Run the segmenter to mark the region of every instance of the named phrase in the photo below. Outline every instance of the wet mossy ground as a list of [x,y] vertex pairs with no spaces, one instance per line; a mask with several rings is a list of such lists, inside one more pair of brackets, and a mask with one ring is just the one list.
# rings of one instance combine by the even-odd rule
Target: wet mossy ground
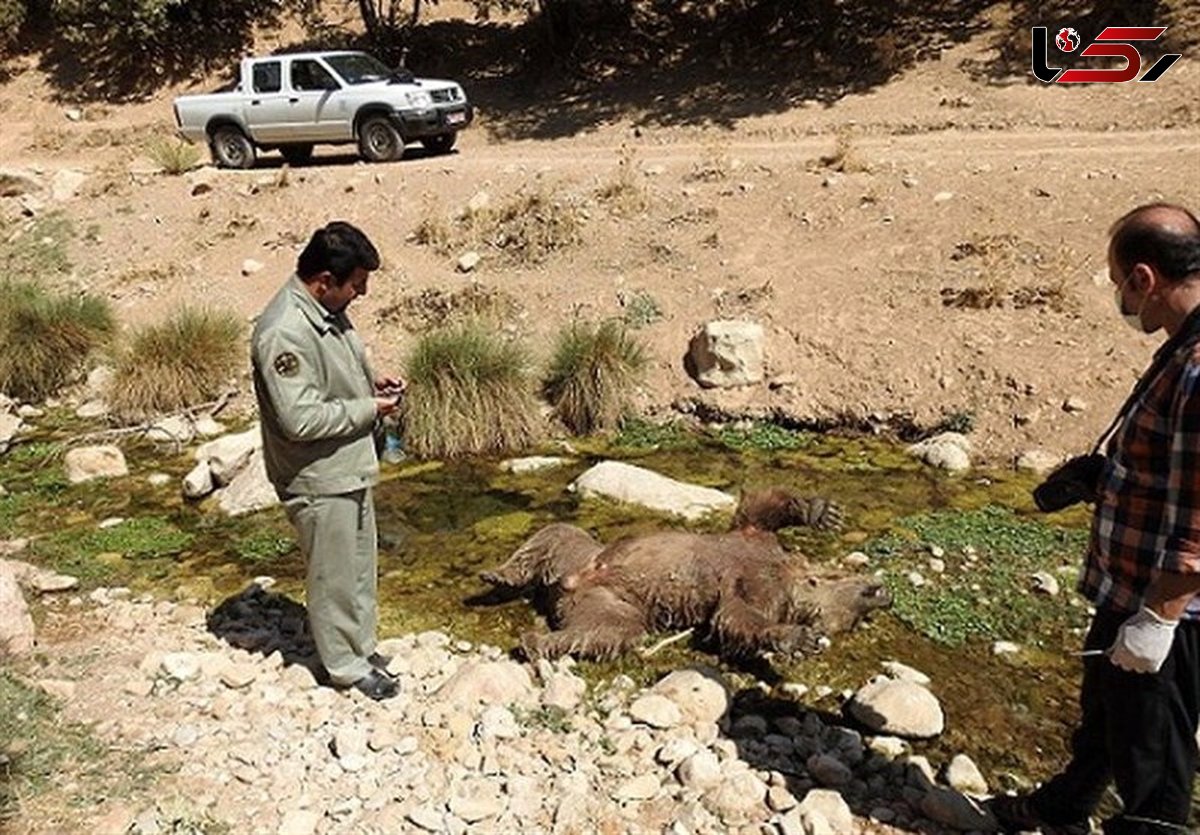
[[[818,657],[724,667],[743,688],[800,681],[813,689],[799,701],[808,708],[837,712],[840,692],[860,687],[888,659],[900,660],[928,673],[947,713],[947,733],[922,749],[938,764],[965,750],[1004,786],[1045,776],[1064,760],[1067,735],[1075,716],[1079,637],[1087,612],[1072,591],[1089,517],[1082,508],[1048,518],[1035,512],[1029,498],[1033,477],[1008,471],[974,471],[964,476],[946,476],[911,459],[900,446],[882,440],[823,436],[762,427],[696,434],[643,424],[614,437],[578,440],[570,464],[528,475],[503,474],[494,460],[387,464],[375,497],[379,522],[381,633],[436,629],[473,641],[513,648],[521,632],[539,625],[526,601],[491,604],[475,600],[487,590],[477,574],[502,562],[529,533],[554,520],[581,525],[603,541],[669,527],[720,531],[728,517],[691,524],[604,501],[578,501],[565,487],[596,459],[617,457],[686,481],[734,492],[776,484],[833,497],[845,507],[847,526],[839,533],[783,531],[784,541],[819,565],[835,566],[850,551],[863,551],[894,592],[897,603]],[[276,577],[278,590],[303,599],[303,566],[286,520],[278,508],[234,520],[222,516],[210,501],[193,504],[180,499],[178,482],[194,463],[189,455],[134,442],[125,444],[131,475],[99,484],[68,485],[62,475],[62,448],[53,441],[68,431],[53,415],[40,436],[0,457],[0,481],[10,494],[0,499],[0,537],[33,536],[30,559],[80,577],[85,587],[118,584],[215,605],[261,574]],[[580,664],[583,674],[594,681],[623,672],[646,684],[670,669],[697,662],[723,666],[703,645],[680,642],[647,659],[636,655],[606,664]],[[1029,575],[1039,569],[1062,580],[1057,598],[1033,594]],[[994,656],[993,641],[1012,640],[1024,648],[1016,655]],[[170,475],[169,484],[153,488],[146,478],[155,471]],[[127,521],[101,531],[97,524],[113,516]],[[910,575],[915,570],[926,582],[914,588]],[[832,695],[817,696],[818,685],[832,687]]]

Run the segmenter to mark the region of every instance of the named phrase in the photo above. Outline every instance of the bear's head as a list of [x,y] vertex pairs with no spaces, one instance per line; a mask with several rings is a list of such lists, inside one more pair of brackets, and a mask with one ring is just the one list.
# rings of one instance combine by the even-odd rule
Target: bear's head
[[794,612],[803,613],[805,619],[819,627],[824,635],[831,636],[847,632],[872,611],[890,606],[892,601],[891,594],[881,582],[871,577],[860,575],[835,573],[817,574],[805,569],[791,578],[790,604]]

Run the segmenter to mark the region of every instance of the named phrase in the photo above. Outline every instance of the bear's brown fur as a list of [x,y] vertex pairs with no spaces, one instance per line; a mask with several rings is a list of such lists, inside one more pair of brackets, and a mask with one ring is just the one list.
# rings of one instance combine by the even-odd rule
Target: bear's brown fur
[[523,636],[523,646],[530,657],[570,655],[607,658],[631,649],[650,630],[707,626],[724,651],[739,655],[761,651],[812,652],[821,638],[850,630],[866,613],[891,603],[882,585],[866,577],[814,571],[803,556],[784,551],[773,531],[786,525],[803,523],[826,527],[841,522],[837,505],[822,499],[802,499],[785,490],[775,489],[746,495],[734,516],[738,529],[724,534],[665,532],[622,539],[606,548],[578,527],[557,523],[537,531],[496,571],[483,574],[485,580],[500,587],[549,590],[553,632]]

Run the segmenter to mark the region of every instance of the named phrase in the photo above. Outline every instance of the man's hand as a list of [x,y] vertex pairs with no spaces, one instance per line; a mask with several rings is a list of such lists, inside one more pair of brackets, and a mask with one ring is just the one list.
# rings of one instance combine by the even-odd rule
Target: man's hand
[[375,397],[374,399],[377,416],[384,417],[393,413],[399,408],[399,399],[396,397]]
[[404,380],[400,378],[388,377],[378,379],[374,382],[375,394],[381,397],[391,397],[394,399],[399,398],[405,392],[406,384]]
[[1146,673],[1157,673],[1162,667],[1171,649],[1178,621],[1166,620],[1146,606],[1142,606],[1137,613],[1128,618],[1119,628],[1116,639],[1109,651],[1110,659],[1113,664],[1129,672]]

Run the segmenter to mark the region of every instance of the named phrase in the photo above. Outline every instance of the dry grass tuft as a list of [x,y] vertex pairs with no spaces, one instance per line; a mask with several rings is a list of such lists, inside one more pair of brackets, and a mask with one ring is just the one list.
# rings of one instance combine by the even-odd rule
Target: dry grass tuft
[[145,326],[131,335],[118,354],[108,398],[110,408],[119,417],[136,420],[173,412],[210,401],[219,395],[232,369],[239,367],[243,348],[241,340],[243,325],[234,314],[184,307],[160,323]]
[[557,416],[570,430],[578,434],[616,428],[628,409],[631,390],[638,381],[646,366],[645,350],[641,343],[632,337],[619,321],[609,320],[597,325],[578,322],[572,323],[559,334],[556,348],[543,389]]
[[168,175],[178,175],[193,169],[201,160],[201,151],[199,147],[177,139],[159,138],[152,141],[147,148],[147,156]]
[[835,171],[846,173],[863,173],[871,171],[871,166],[857,147],[852,129],[845,127],[837,129],[835,136],[835,147],[832,154],[822,157],[820,161],[822,165]]
[[8,280],[0,284],[0,342],[4,346],[0,354],[0,391],[23,401],[38,401],[55,393],[64,386],[77,380],[90,354],[107,343],[116,327],[109,304],[102,299],[86,295],[50,294],[34,283]]
[[517,265],[529,265],[541,263],[554,253],[575,245],[581,241],[582,216],[578,206],[570,196],[541,188],[518,193],[497,206],[485,205],[478,208],[467,208],[448,221],[432,215],[424,217],[411,235],[417,244],[430,246],[445,256],[462,249],[489,249],[500,254],[504,260]]
[[728,152],[724,147],[717,145],[710,145],[704,149],[700,159],[696,163],[685,179],[690,181],[717,182],[727,180],[734,166]]
[[639,181],[635,152],[626,146],[621,151],[616,169],[610,178],[602,184],[596,193],[597,200],[607,207],[612,214],[621,217],[628,217],[640,214],[648,208],[650,203],[648,194]]
[[506,324],[522,315],[522,305],[509,293],[474,282],[457,290],[448,291],[437,288],[426,288],[417,293],[403,295],[397,301],[382,308],[377,314],[377,321],[384,324],[397,323],[410,332],[423,333],[432,329],[472,321]]
[[1080,259],[1074,250],[1061,244],[1048,253],[1038,246],[1013,234],[989,234],[958,242],[949,259],[960,264],[968,282],[965,286],[943,287],[941,293],[943,306],[981,310],[1010,307],[1014,309],[1043,308],[1058,312],[1069,312],[1076,304],[1076,297],[1071,290],[1071,282],[1079,273]]
[[481,323],[469,323],[433,331],[418,340],[406,364],[408,388],[402,415],[406,447],[419,458],[449,458],[463,455],[518,450],[533,444],[540,434],[539,408],[534,396],[529,355],[521,345],[505,340]]

